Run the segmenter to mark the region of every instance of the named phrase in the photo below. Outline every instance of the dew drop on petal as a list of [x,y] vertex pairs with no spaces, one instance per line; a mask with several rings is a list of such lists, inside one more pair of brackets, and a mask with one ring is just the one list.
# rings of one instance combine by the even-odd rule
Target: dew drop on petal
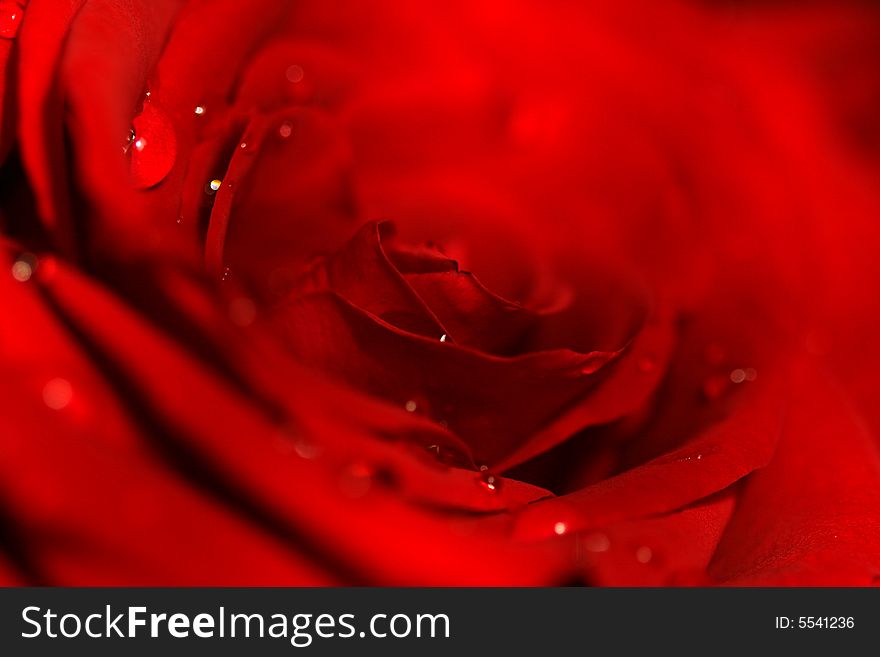
[[162,109],[155,102],[145,102],[142,111],[133,121],[133,130],[136,136],[132,143],[130,166],[131,175],[136,188],[145,189],[155,186],[167,177],[175,162],[177,145],[175,132],[170,120]]
[[44,385],[42,392],[43,401],[50,409],[58,411],[67,407],[71,400],[73,395],[73,390],[70,382],[62,378],[53,378]]
[[219,190],[222,185],[222,181],[218,179],[212,179],[206,186],[205,191],[207,194],[212,195]]
[[10,0],[3,0],[0,4],[0,38],[11,39],[16,38],[20,27],[24,12],[24,8],[17,2]]
[[743,383],[746,379],[746,375],[745,370],[738,368],[731,371],[729,377],[731,381],[736,384]]
[[555,534],[560,536],[565,534],[568,530],[566,523],[561,521],[555,523],[553,528]]
[[478,479],[478,483],[486,490],[492,493],[496,493],[500,492],[502,482],[499,478],[487,471],[483,471]]
[[37,265],[37,261],[35,256],[26,253],[19,256],[13,264],[11,268],[11,272],[14,279],[19,282],[27,282],[32,277]]
[[304,71],[302,67],[296,64],[289,66],[286,70],[286,77],[289,82],[293,83],[297,83],[302,81],[304,77]]
[[652,549],[646,546],[640,546],[636,551],[635,556],[636,560],[640,563],[645,564],[651,561],[653,554]]
[[137,137],[136,133],[134,128],[130,128],[128,133],[123,143],[123,147],[122,148],[123,154],[128,154],[132,147]]
[[203,116],[206,112],[206,107],[202,105],[197,105],[194,109],[194,111],[195,115],[199,116]]
[[413,400],[409,400],[405,403],[404,407],[406,411],[411,413],[416,411],[417,409],[417,403]]
[[440,342],[441,342],[445,343],[447,340],[447,334],[444,333],[440,338]]
[[289,122],[283,122],[279,128],[279,135],[285,139],[291,136],[292,132],[292,124]]

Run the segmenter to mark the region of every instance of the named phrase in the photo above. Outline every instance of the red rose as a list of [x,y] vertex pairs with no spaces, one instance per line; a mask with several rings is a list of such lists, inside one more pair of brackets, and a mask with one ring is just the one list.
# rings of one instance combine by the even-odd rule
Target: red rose
[[[853,148],[853,130],[871,102],[827,103],[828,89],[796,38],[761,39],[762,15],[697,4],[615,3],[360,3],[195,1],[35,0],[3,4],[0,227],[8,276],[0,277],[4,411],[0,420],[0,578],[9,583],[94,584],[523,584],[676,585],[699,584],[868,584],[880,574],[880,465],[871,382],[880,351],[868,339],[880,319],[875,300],[878,197],[870,149]],[[849,34],[871,8],[818,6],[816,16],[842,16],[838,34]],[[791,30],[806,14],[789,8],[771,19]]]

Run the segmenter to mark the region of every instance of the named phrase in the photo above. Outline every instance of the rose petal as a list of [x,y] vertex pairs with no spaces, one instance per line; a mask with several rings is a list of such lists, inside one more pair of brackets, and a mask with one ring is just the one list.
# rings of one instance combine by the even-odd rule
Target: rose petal
[[767,467],[749,477],[739,503],[710,568],[712,576],[734,585],[784,586],[789,585],[869,585],[880,573],[880,457],[872,436],[837,385],[811,363],[799,363],[792,378],[793,388],[792,400],[778,449]]

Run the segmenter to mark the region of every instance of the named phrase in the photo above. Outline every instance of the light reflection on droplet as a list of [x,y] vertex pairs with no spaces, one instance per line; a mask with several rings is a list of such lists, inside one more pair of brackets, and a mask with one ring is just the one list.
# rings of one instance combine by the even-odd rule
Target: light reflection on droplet
[[589,551],[599,553],[607,551],[610,547],[610,541],[607,535],[603,533],[597,532],[585,536],[583,540],[583,547]]
[[642,546],[637,549],[635,554],[636,560],[640,563],[645,564],[651,561],[653,554],[652,549],[646,546]]
[[73,390],[70,382],[62,378],[53,378],[44,385],[42,392],[43,401],[50,409],[59,411],[65,408],[71,401],[73,394]]
[[737,384],[742,383],[746,378],[746,372],[742,369],[738,368],[731,371],[729,376],[731,381]]
[[405,404],[404,406],[405,410],[411,413],[416,411],[417,409],[417,403],[413,400],[408,400]]
[[447,340],[447,334],[444,333],[440,338],[440,342],[441,342],[445,343]]
[[501,480],[497,477],[487,471],[483,471],[477,482],[484,488],[490,492],[495,493],[499,492],[501,487]]
[[205,106],[201,105],[197,105],[194,109],[194,112],[197,116],[201,116],[205,114],[206,110]]
[[239,148],[243,150],[247,149],[248,146],[247,142],[241,142],[239,146]]
[[279,128],[279,135],[283,138],[287,138],[291,136],[292,132],[292,124],[289,122],[283,122]]
[[123,154],[127,154],[131,149],[133,144],[137,137],[135,130],[131,127],[127,136],[125,140],[122,148]]
[[565,522],[556,522],[554,526],[554,533],[559,536],[563,535],[567,532],[568,528]]
[[0,5],[0,37],[7,39],[15,39],[20,27],[24,11],[24,9],[18,2],[14,2],[10,0],[4,0]]
[[142,111],[132,120],[132,129],[136,137],[129,146],[130,169],[135,186],[140,189],[147,189],[161,183],[168,175],[175,164],[177,143],[173,122],[156,101],[148,100],[143,103]]
[[304,77],[304,71],[302,67],[296,64],[289,66],[286,70],[286,77],[289,82],[293,83],[297,83],[301,81]]
[[14,262],[11,268],[11,272],[14,279],[19,282],[27,282],[32,276],[36,267],[36,258],[29,254],[23,254]]

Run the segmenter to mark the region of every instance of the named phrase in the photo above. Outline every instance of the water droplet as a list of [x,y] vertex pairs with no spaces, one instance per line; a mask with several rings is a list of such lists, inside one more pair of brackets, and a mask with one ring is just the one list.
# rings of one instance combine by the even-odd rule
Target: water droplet
[[135,186],[142,189],[153,187],[166,178],[175,162],[177,145],[175,131],[167,115],[153,102],[145,102],[142,111],[133,121],[133,130],[136,136],[133,142],[131,150],[130,170]]
[[637,364],[638,370],[644,373],[649,373],[653,371],[657,366],[657,362],[655,358],[651,356],[643,356],[638,359]]
[[607,535],[599,532],[595,532],[584,537],[583,542],[583,546],[589,551],[599,553],[607,551],[610,547],[610,541]]
[[554,533],[560,536],[565,534],[568,530],[566,523],[561,521],[554,524]]
[[372,468],[363,464],[352,464],[343,470],[339,478],[339,485],[342,492],[347,496],[356,499],[364,497],[369,491],[372,486],[374,473]]
[[62,378],[53,378],[44,385],[42,392],[43,401],[50,409],[58,411],[67,407],[71,400],[73,395],[73,390],[70,382]]
[[24,8],[17,2],[9,0],[5,0],[0,3],[0,37],[7,39],[13,39],[17,36],[24,13]]
[[240,149],[245,150],[249,147],[248,146],[247,142],[241,142],[239,146]]
[[203,116],[206,112],[206,107],[202,105],[197,105],[194,109],[194,111],[195,115],[199,116]]
[[447,340],[447,334],[444,333],[440,338],[440,342],[445,343]]
[[636,551],[635,556],[636,560],[640,563],[645,564],[651,561],[653,554],[652,549],[646,546],[640,546]]
[[487,465],[480,465],[479,468],[480,471],[483,472],[487,471],[489,469]]
[[224,268],[221,275],[221,279],[222,281],[226,281],[230,279],[232,275],[231,269],[228,267],[224,267]]
[[26,253],[19,256],[13,264],[11,268],[11,272],[14,279],[19,282],[27,282],[32,277],[37,265],[37,258],[31,254]]
[[286,77],[289,82],[293,83],[297,83],[302,81],[304,77],[304,71],[302,67],[294,64],[288,67],[286,71]]
[[135,140],[137,136],[134,128],[130,128],[127,136],[123,144],[122,150],[124,154],[128,154],[132,147]]
[[284,121],[279,128],[279,135],[285,139],[291,136],[292,132],[292,125],[290,122]]
[[478,483],[485,489],[493,493],[499,493],[502,485],[501,479],[487,471],[483,471],[478,479]]
[[729,377],[731,381],[736,384],[742,383],[746,379],[746,375],[745,370],[737,368],[731,371]]
[[417,409],[417,403],[413,400],[409,400],[405,403],[404,407],[406,411],[411,413],[416,411]]

